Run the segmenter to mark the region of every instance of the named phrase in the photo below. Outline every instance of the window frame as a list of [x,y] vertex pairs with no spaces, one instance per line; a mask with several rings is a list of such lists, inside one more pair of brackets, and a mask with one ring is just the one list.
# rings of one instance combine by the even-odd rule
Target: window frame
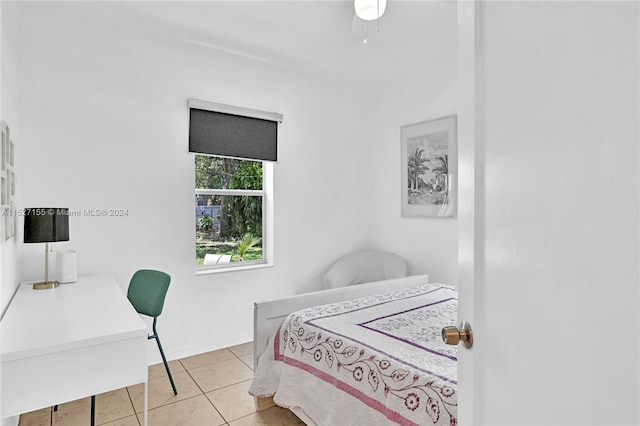
[[[273,162],[262,160],[257,160],[241,158],[233,158],[245,161],[259,161],[262,165],[262,190],[228,189],[203,189],[195,188],[195,177],[194,180],[194,196],[199,195],[262,196],[262,252],[263,256],[262,260],[254,260],[211,265],[195,265],[195,275],[204,275],[227,272],[249,270],[270,267],[274,266],[273,259],[273,200]],[[196,242],[195,227],[194,225],[194,236],[193,241]],[[194,153],[194,155],[199,155],[211,156],[212,155]],[[194,171],[195,173],[195,156],[194,157]],[[213,156],[222,158],[222,156]]]

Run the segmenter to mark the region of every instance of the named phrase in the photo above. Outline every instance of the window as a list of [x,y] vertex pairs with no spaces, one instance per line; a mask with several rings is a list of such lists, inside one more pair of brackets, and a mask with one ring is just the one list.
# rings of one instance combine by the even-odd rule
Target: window
[[265,191],[263,162],[195,154],[195,216],[196,238],[196,266],[223,267],[240,262],[247,263],[264,263],[265,257],[263,247],[265,224]]
[[270,236],[273,227],[272,202],[273,182],[272,178],[273,162],[277,161],[277,143],[278,123],[282,122],[282,115],[274,113],[193,99],[189,99],[189,152],[195,153],[195,203],[196,265],[202,272],[272,263],[272,240]]

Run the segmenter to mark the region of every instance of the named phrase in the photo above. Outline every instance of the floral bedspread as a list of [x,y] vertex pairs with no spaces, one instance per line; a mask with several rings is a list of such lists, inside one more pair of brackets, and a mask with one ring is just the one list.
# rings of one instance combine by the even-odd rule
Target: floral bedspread
[[[457,291],[455,287],[441,284],[427,284],[421,286],[298,311],[288,316],[273,340],[273,352],[261,357],[250,393],[257,396],[273,396],[278,405],[296,409],[317,424],[365,424],[383,420],[405,425],[457,425],[456,362],[456,347],[444,345],[441,338],[442,326],[456,323],[457,309]],[[352,402],[352,398],[359,400],[362,404]]]

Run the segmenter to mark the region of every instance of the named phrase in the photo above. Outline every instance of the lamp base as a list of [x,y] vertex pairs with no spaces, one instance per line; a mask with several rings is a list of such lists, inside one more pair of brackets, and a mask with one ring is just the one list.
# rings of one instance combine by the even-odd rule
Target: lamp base
[[35,283],[33,285],[33,289],[35,290],[50,289],[56,288],[60,285],[58,281],[43,281],[45,282],[41,282]]

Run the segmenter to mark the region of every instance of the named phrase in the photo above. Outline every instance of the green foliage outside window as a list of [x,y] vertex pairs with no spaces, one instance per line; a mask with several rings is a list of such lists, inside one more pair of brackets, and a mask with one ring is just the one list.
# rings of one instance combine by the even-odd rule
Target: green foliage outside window
[[213,218],[210,216],[204,215],[198,218],[198,229],[203,231],[207,231],[211,230],[214,222]]
[[[221,254],[230,251],[236,252],[233,261],[262,259],[262,222],[263,218],[262,209],[262,197],[258,195],[254,196],[240,195],[202,195],[200,199],[205,200],[205,204],[219,206],[219,216],[215,220],[209,216],[201,216],[196,225],[197,236],[196,247],[196,260],[198,264],[202,264],[202,259],[206,253],[214,253]],[[195,155],[195,189],[250,190],[262,190],[263,171],[261,162],[225,158],[200,155]]]

